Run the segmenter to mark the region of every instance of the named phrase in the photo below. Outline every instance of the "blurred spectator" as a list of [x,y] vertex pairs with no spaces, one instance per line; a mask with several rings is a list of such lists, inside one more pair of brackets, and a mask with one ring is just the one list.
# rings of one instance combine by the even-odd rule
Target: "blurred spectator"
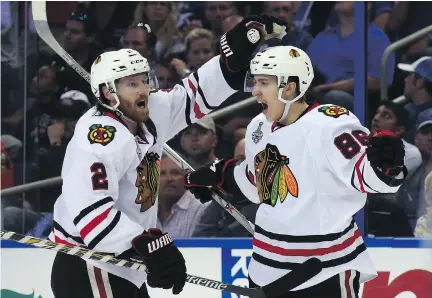
[[232,29],[243,20],[243,17],[239,15],[230,15],[223,20],[222,25],[222,30],[224,34]]
[[146,25],[148,24],[139,23],[130,25],[124,34],[123,41],[123,48],[128,48],[133,49],[139,52],[142,56],[146,58],[152,66],[155,64],[154,50],[157,40],[155,35],[151,31],[150,26],[147,30]]
[[[202,17],[198,14],[194,12],[187,12],[183,14],[182,14],[178,20],[178,24],[177,25],[181,34],[184,38],[187,34],[194,29],[199,28],[203,28],[203,26]],[[180,3],[182,2],[178,2],[176,3]]]
[[138,4],[136,1],[89,1],[88,14],[94,18],[98,32],[96,40],[105,50],[112,50],[117,48],[119,43],[120,38],[124,36],[126,30],[129,26],[133,19],[135,10]]
[[[371,5],[370,10],[370,14],[369,19],[374,22],[374,23],[380,30],[386,31],[386,27],[391,13],[395,5],[395,1],[372,1],[367,5]],[[334,9],[331,11],[327,21],[327,26],[332,27],[336,26],[339,22],[337,15]]]
[[[411,225],[403,207],[398,204],[398,197],[403,191],[395,194],[368,194],[367,208],[368,216],[368,234],[378,237],[412,237],[413,233]],[[403,106],[396,104],[391,101],[383,101],[377,110],[371,122],[371,131],[378,130],[389,130],[402,137],[408,125],[408,116]],[[405,162],[408,172],[408,178],[413,175],[422,163],[422,157],[418,148],[404,141],[406,157]],[[403,184],[401,188],[402,189],[406,186]]]
[[409,129],[404,138],[409,142],[413,143],[416,130],[415,123],[416,123],[418,115],[423,111],[432,107],[432,57],[423,57],[411,64],[405,64],[399,63],[398,68],[409,73],[409,75],[405,78],[404,95],[410,102],[405,107],[409,114]]
[[[386,30],[391,37],[392,35],[392,40],[397,40],[405,37],[432,24],[430,16],[430,11],[432,11],[432,2],[428,1],[396,1],[395,6],[391,12],[386,26]],[[405,48],[403,50],[405,56],[408,61],[412,61],[422,56],[426,55],[426,50],[430,43],[430,36],[427,35],[410,44]]]
[[145,23],[150,25],[150,27],[158,39],[155,46],[156,56],[158,61],[162,60],[171,55],[178,55],[184,52],[185,48],[183,41],[177,27],[177,20],[175,2],[167,2],[150,1],[146,2],[140,2],[136,8],[134,15],[134,23]]
[[64,48],[74,59],[77,62],[86,69],[89,70],[93,62],[95,57],[91,54],[92,49],[91,46],[95,38],[96,34],[95,29],[95,25],[93,21],[88,14],[80,12],[73,12],[70,17],[66,24],[64,34]]
[[27,100],[27,104],[25,108],[23,107],[14,112],[11,116],[2,119],[2,124],[10,130],[15,132],[17,135],[17,130],[23,122],[25,116],[29,117],[30,115],[25,115],[30,111],[41,101],[49,101],[56,93],[60,92],[62,86],[64,86],[66,78],[65,77],[64,67],[58,67],[54,62],[50,65],[45,65],[39,68],[35,76],[32,78]]
[[214,48],[212,47],[213,35],[210,31],[201,28],[197,28],[192,30],[185,38],[186,52],[186,62],[176,58],[171,61],[171,65],[176,71],[179,76],[183,78],[195,71],[205,63],[215,56]]
[[22,145],[20,141],[8,135],[2,135],[0,140],[1,146],[1,189],[9,188],[14,186],[14,166],[11,153],[9,148],[18,147],[18,149],[22,147]]
[[[222,207],[216,201],[210,201],[193,233],[193,237],[249,237],[251,236],[247,230],[237,221]],[[254,223],[256,212],[260,204],[253,204],[250,202],[243,202],[243,204],[232,204],[250,221]],[[234,157],[243,160],[245,155],[245,140],[243,139],[236,144],[234,152]]]
[[[339,25],[321,32],[312,42],[307,51],[314,65],[317,79],[314,81],[320,85],[314,87],[313,91],[325,94],[323,100],[326,103],[333,103],[347,108],[352,111],[353,107],[354,71],[355,49],[358,44],[353,34],[354,30],[354,3],[351,1],[336,2],[335,9],[339,19]],[[368,72],[367,81],[368,94],[374,94],[380,90],[380,81],[381,77],[380,64],[383,52],[390,45],[390,41],[383,31],[377,28],[375,24],[371,23],[368,28],[367,36],[368,40],[367,59],[367,68]],[[387,84],[391,85],[393,79],[394,69],[394,55],[392,55],[388,67],[388,79]],[[371,8],[371,3],[368,1],[368,14]]]
[[416,125],[417,131],[415,137],[415,144],[419,150],[422,156],[422,164],[415,172],[408,176],[401,188],[400,194],[398,198],[399,202],[403,206],[406,213],[411,219],[416,219],[425,213],[424,186],[425,177],[431,172],[432,168],[432,107],[419,114]]
[[234,151],[234,158],[236,158],[242,161],[245,159],[245,140],[244,138],[240,140],[239,140],[236,145]]
[[225,18],[238,13],[235,3],[231,1],[206,1],[204,10],[205,18],[208,23],[205,27],[210,30],[213,34],[214,38],[214,43],[216,44],[219,42],[220,38],[224,33],[222,24]]
[[424,183],[424,197],[426,205],[426,213],[418,219],[414,232],[415,237],[432,237],[432,172],[426,176]]
[[[82,12],[73,12],[66,24],[63,36],[64,38],[64,48],[74,59],[77,63],[89,72],[92,64],[98,55],[100,51],[94,43],[97,31],[93,18],[89,14]],[[64,77],[68,79],[63,80],[59,86],[61,90],[77,90],[85,93],[92,104],[95,102],[95,98],[88,82],[83,78],[73,69],[66,64],[60,56],[56,55],[48,58],[48,61],[41,60],[45,62],[42,66],[51,63],[53,60],[58,67],[64,66]]]
[[185,151],[186,157],[186,161],[195,169],[201,166],[213,163],[216,159],[214,148],[216,147],[218,140],[216,133],[216,128],[214,120],[209,116],[205,116],[197,122],[189,126],[181,133],[180,140],[182,149]]
[[201,204],[190,192],[185,190],[184,185],[184,173],[181,168],[176,165],[169,157],[163,156],[161,160],[160,171],[160,189],[158,197],[158,218],[157,227],[164,231],[169,233],[172,237],[179,238],[184,238],[191,237],[193,231],[207,205],[208,204]]
[[284,36],[282,40],[282,45],[289,45],[294,46],[306,51],[308,47],[312,40],[312,36],[307,32],[294,26],[294,19],[298,6],[295,1],[271,1],[267,2],[264,2],[264,12],[268,13],[277,17],[285,21],[287,25],[287,30],[286,28],[287,35]]
[[[408,125],[408,116],[403,106],[392,102],[393,101],[386,101],[381,103],[381,106],[377,110],[371,124],[371,130],[387,130],[391,131],[400,137],[402,137],[407,129]],[[421,165],[422,161],[422,157],[418,148],[415,146],[403,140],[405,148],[405,157],[406,155],[405,164],[410,175]]]
[[[89,103],[85,94],[78,91],[68,91],[55,101],[41,102],[34,108],[38,110],[35,114],[40,116],[35,118],[37,120],[32,135],[32,141],[29,159],[30,165],[27,170],[32,181],[55,177],[60,175],[63,160],[67,145],[72,137],[75,126],[78,119],[89,107]],[[6,207],[3,211],[3,227],[7,230],[26,233],[31,230],[38,221],[46,217],[52,211],[54,203],[61,192],[61,184],[40,189],[39,193],[35,192],[27,192],[26,201],[31,204],[26,204],[24,208],[13,206]],[[45,226],[41,227],[42,233],[50,229],[49,225],[52,223],[49,216]]]
[[155,67],[155,72],[158,82],[160,90],[161,89],[169,89],[174,87],[175,85],[179,80],[179,78],[177,74],[173,71],[171,71],[170,67],[167,65],[162,63],[158,63]]

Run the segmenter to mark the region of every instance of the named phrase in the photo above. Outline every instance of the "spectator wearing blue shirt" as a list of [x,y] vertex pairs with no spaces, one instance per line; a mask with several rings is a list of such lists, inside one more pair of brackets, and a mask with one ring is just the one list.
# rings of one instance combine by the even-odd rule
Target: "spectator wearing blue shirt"
[[[317,35],[308,48],[307,52],[310,57],[315,68],[315,71],[322,80],[319,85],[314,87],[313,91],[324,94],[323,101],[327,103],[337,104],[351,110],[353,109],[354,71],[354,60],[357,59],[356,53],[358,44],[355,39],[354,30],[354,3],[351,1],[336,2],[335,9],[339,19],[339,24],[335,27],[326,30]],[[367,52],[367,82],[368,94],[373,94],[379,91],[381,75],[380,72],[380,64],[383,52],[390,43],[389,39],[383,31],[378,28],[375,24],[371,23],[368,28],[367,41],[368,45]],[[391,85],[393,79],[395,64],[395,60],[394,55],[391,55],[388,71],[387,84]],[[368,2],[368,15],[370,12],[372,3]]]
[[264,12],[270,14],[279,18],[283,20],[287,23],[287,34],[283,37],[282,41],[282,45],[287,45],[294,46],[306,51],[308,47],[312,40],[312,36],[307,32],[294,26],[294,20],[298,6],[294,1],[272,1],[268,2],[264,2]]
[[[371,2],[370,15],[370,20],[374,22],[377,27],[386,32],[386,27],[391,13],[395,5],[395,1],[375,1]],[[339,20],[337,15],[335,9],[332,9],[327,20],[327,26],[331,27],[335,27],[339,24]]]
[[409,114],[409,128],[405,136],[405,140],[413,144],[416,131],[415,124],[419,114],[427,109],[432,108],[432,57],[426,57],[428,56],[420,58],[411,64],[398,63],[398,68],[409,73],[409,75],[405,78],[404,95],[410,102],[405,107]]

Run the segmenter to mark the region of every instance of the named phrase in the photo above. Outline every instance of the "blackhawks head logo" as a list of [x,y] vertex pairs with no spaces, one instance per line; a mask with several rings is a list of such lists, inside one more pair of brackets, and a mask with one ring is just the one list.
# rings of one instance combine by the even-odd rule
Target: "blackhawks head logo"
[[135,185],[138,189],[137,196],[135,202],[137,204],[141,204],[140,212],[144,212],[154,205],[158,193],[160,170],[160,163],[159,154],[152,152],[148,152],[145,156],[137,168],[137,177]]
[[289,51],[289,55],[294,58],[299,57],[300,57],[300,55],[298,51],[294,49],[292,49]]
[[107,126],[103,126],[100,124],[93,124],[93,125],[89,127],[88,140],[89,140],[91,144],[100,144],[104,146],[105,146],[111,142],[114,138],[116,130],[115,127],[106,125]]
[[274,207],[277,202],[279,196],[281,203],[286,199],[288,193],[297,198],[298,196],[298,185],[296,179],[288,166],[289,162],[288,158],[280,154],[277,147],[267,143],[266,149],[258,153],[255,157],[256,184],[261,202],[266,203]]
[[331,106],[323,106],[318,109],[319,112],[323,112],[326,116],[337,118],[342,115],[349,115],[349,111],[346,108],[334,105],[329,105]]

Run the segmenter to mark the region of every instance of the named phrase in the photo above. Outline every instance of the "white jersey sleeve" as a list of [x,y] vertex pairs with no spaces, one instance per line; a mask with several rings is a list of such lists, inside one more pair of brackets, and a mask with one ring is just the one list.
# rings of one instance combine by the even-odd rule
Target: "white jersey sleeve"
[[85,245],[92,250],[119,254],[130,248],[132,239],[143,232],[143,228],[137,223],[128,218],[125,214],[114,207],[119,195],[119,181],[133,161],[133,154],[128,154],[131,148],[135,147],[133,140],[124,138],[119,131],[121,127],[117,126],[117,133],[109,146],[91,145],[82,138],[80,132],[76,132],[68,147],[62,171],[63,184],[62,191],[63,200],[61,201],[73,221]]
[[398,190],[404,179],[404,174],[400,173],[398,177],[394,178],[385,175],[372,167],[368,160],[366,152],[368,135],[370,134],[369,130],[361,125],[359,121],[353,114],[341,117],[322,128],[321,133],[320,147],[324,153],[328,168],[341,182],[348,187],[352,187],[362,193],[394,193]]
[[[165,141],[170,139],[176,134],[189,125],[197,121],[216,108],[228,98],[237,91],[230,86],[225,78],[220,65],[220,56],[216,56],[203,65],[195,72],[185,78],[171,90],[167,92],[161,91],[157,92],[157,95],[152,98],[158,105],[151,106],[149,111],[154,111],[155,117],[150,116],[153,120],[161,116],[161,109],[166,109],[170,111],[169,115],[165,119],[161,119],[163,122]],[[161,101],[165,102],[165,106],[159,105]]]

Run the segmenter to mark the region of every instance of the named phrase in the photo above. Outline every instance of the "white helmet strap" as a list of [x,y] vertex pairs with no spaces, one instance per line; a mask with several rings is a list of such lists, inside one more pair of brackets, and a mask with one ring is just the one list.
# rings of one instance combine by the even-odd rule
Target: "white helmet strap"
[[298,100],[298,99],[304,94],[300,93],[295,97],[291,100],[288,101],[282,98],[282,93],[288,83],[288,78],[286,78],[286,83],[283,76],[279,77],[278,78],[279,87],[278,94],[278,100],[284,103],[285,103],[284,111],[283,112],[281,118],[277,121],[279,122],[285,119],[288,114],[291,104]]
[[[112,81],[108,81],[106,82],[105,83],[106,88],[107,87],[109,91],[113,96],[116,102],[115,101],[115,105],[112,106],[106,103],[105,103],[101,100],[99,100],[100,104],[104,107],[110,110],[123,116],[124,115],[118,108],[120,104],[120,100],[117,94],[116,95],[116,90],[115,83]],[[103,96],[103,94],[100,95]]]

